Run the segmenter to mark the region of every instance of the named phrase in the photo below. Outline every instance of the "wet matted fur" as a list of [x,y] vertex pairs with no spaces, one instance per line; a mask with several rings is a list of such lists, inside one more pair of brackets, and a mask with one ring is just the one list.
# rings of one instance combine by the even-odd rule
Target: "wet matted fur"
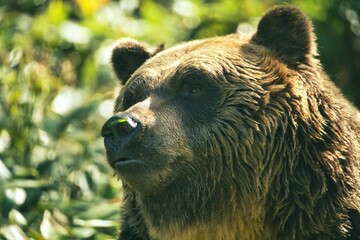
[[237,34],[187,42],[165,50],[161,47],[149,49],[132,39],[121,39],[112,54],[112,66],[123,87],[115,103],[114,117],[106,123],[102,129],[109,163],[123,182],[122,226],[119,239],[199,240],[204,239],[245,240],[256,239],[358,239],[360,232],[360,181],[359,170],[360,148],[360,113],[343,96],[323,71],[318,60],[315,39],[311,23],[296,7],[280,6],[269,11],[262,18],[254,35],[248,39]]

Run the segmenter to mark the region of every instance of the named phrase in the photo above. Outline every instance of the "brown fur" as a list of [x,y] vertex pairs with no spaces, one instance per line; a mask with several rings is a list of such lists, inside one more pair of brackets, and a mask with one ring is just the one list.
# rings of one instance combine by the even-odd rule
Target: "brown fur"
[[[173,239],[177,240],[194,239],[285,239],[358,239],[360,230],[360,177],[359,170],[360,148],[360,113],[342,95],[326,75],[316,57],[316,46],[310,21],[295,7],[277,7],[266,14],[259,23],[258,30],[251,39],[244,39],[236,34],[184,43],[166,50],[150,51],[135,41],[127,39],[114,48],[112,62],[115,72],[124,85],[115,104],[115,116],[106,123],[102,129],[109,162],[123,182],[124,198],[122,217],[122,230],[118,239]],[[129,117],[138,124],[133,128],[123,123],[116,128],[111,128],[114,119],[121,119]]]

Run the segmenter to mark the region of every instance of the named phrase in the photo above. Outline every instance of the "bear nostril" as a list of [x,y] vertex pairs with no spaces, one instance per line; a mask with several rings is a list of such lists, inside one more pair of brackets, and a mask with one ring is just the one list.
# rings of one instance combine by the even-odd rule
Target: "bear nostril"
[[121,136],[125,136],[129,134],[135,130],[137,126],[137,122],[136,122],[131,118],[127,117],[123,117],[110,122],[110,126],[112,130],[112,131],[115,135],[116,139],[117,138]]
[[101,130],[101,136],[103,137],[110,136],[114,136],[117,140],[121,137],[124,137],[135,131],[138,126],[138,122],[129,116],[116,115],[107,120],[107,121],[104,125]]

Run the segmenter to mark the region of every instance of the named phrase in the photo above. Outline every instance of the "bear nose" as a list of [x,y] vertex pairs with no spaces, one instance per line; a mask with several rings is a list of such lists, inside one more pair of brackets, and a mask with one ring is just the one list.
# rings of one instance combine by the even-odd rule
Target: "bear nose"
[[106,121],[101,130],[101,136],[103,137],[107,137],[114,136],[117,142],[120,138],[124,138],[128,137],[134,133],[140,126],[140,123],[132,117],[128,115],[122,114],[116,114]]

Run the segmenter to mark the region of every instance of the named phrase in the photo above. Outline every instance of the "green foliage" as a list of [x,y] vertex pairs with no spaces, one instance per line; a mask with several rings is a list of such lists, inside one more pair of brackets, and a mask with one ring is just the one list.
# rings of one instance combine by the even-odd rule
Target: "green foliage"
[[[119,203],[121,199],[121,183],[114,178],[106,162],[102,140],[99,133],[101,126],[111,114],[113,99],[119,88],[108,66],[108,59],[115,40],[121,37],[132,37],[154,45],[165,43],[167,47],[180,41],[230,33],[238,30],[246,35],[255,29],[258,19],[265,10],[283,1],[241,0],[174,0],[170,1],[130,0],[113,1],[105,0],[78,0],[74,1],[48,0],[5,0],[0,5],[0,239],[113,239],[119,226],[118,219]],[[355,0],[317,0],[290,1],[299,6],[313,18],[323,63],[334,79],[356,105],[360,105],[360,84],[356,77],[360,75],[360,3]]]
[[[9,239],[89,239],[109,239],[116,235],[118,227],[118,217],[120,184],[113,177],[106,163],[102,141],[100,137],[99,130],[106,117],[102,109],[114,94],[113,89],[115,85],[107,65],[106,52],[110,53],[109,30],[110,26],[104,24],[100,27],[93,17],[86,18],[76,15],[76,6],[60,1],[37,1],[38,5],[28,0],[19,4],[15,1],[1,7],[0,12],[1,35],[0,60],[1,64],[0,73],[0,190],[0,236]],[[106,110],[111,114],[111,105]],[[27,9],[21,4],[28,4]]]

